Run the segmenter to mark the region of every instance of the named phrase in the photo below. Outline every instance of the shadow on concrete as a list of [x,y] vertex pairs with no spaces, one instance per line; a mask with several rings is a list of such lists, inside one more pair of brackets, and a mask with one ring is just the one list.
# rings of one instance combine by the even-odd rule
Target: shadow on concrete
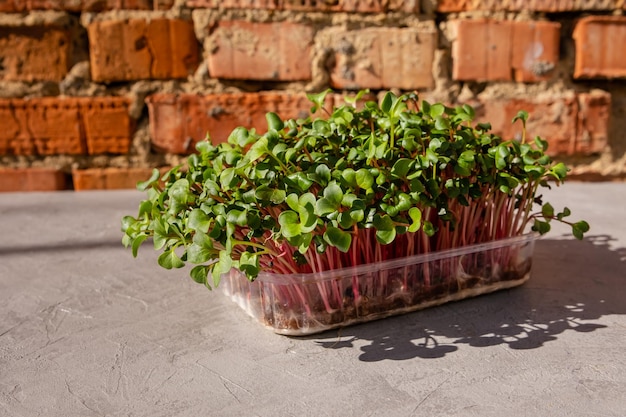
[[106,240],[101,239],[89,241],[73,241],[59,242],[39,243],[24,245],[18,245],[7,247],[0,246],[0,256],[21,254],[26,253],[48,253],[71,252],[79,252],[83,250],[87,250],[103,248],[123,248],[120,237],[119,239],[113,240],[112,239]]
[[605,329],[607,325],[597,322],[601,317],[612,314],[626,314],[625,290],[626,286],[626,248],[612,249],[610,236],[592,236],[583,241],[542,239],[536,243],[531,280],[524,286],[404,315],[327,332],[310,338],[322,346],[330,349],[353,348],[358,343],[361,351],[359,359],[366,362],[420,358],[439,358],[457,351],[462,344],[477,347],[504,345],[511,349],[536,349],[557,338],[561,334],[568,331],[588,333]]

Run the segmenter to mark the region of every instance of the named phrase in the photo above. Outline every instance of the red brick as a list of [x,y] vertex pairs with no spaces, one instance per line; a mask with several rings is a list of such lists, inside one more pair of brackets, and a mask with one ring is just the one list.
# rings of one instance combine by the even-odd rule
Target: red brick
[[27,82],[40,81],[61,81],[67,73],[70,66],[71,52],[71,41],[69,32],[62,28],[51,26],[21,26],[13,27],[0,27],[0,81],[23,81]]
[[214,144],[225,142],[233,129],[239,126],[254,128],[260,133],[265,132],[267,128],[265,114],[270,111],[275,112],[284,119],[306,117],[312,104],[304,94],[297,95],[266,93],[238,93],[234,94],[211,94],[204,96],[189,94],[156,94],[147,98],[149,112],[151,137],[153,146],[161,152],[184,154],[194,152],[197,141],[204,140],[208,131]]
[[72,12],[79,12],[86,11],[95,12],[120,9],[155,10],[165,10],[171,8],[174,0],[2,0],[0,3],[0,12],[26,12],[32,10],[56,10]]
[[76,155],[85,153],[85,147],[81,136],[79,111],[76,100],[60,100],[55,98],[46,97],[30,99],[6,99],[0,101],[0,113],[8,116],[6,120],[9,128],[0,130],[0,154],[19,155],[46,155],[65,154]]
[[482,99],[477,107],[477,121],[490,122],[494,132],[506,139],[522,139],[522,124],[518,120],[514,125],[510,122],[519,110],[526,110],[530,115],[526,126],[528,142],[536,136],[539,136],[548,141],[549,145],[548,153],[552,155],[587,155],[599,153],[605,150],[608,143],[608,134],[610,103],[610,94],[598,91],[591,93],[585,93],[577,95],[571,93],[542,97],[527,97]]
[[130,100],[118,97],[96,97],[90,98],[80,99],[80,106],[86,144],[88,154],[102,154],[106,153],[117,154],[124,154],[129,152],[134,124],[128,113],[129,110]]
[[576,52],[574,78],[626,78],[626,55],[621,47],[626,44],[626,17],[620,16],[591,16],[580,19],[577,23],[573,35],[576,46]]
[[0,118],[3,122],[3,127],[0,131],[0,155],[52,155],[63,154],[74,155],[104,153],[127,153],[130,146],[132,124],[127,110],[129,103],[126,98],[68,98],[45,97],[28,99],[0,99]]
[[303,24],[286,22],[264,23],[254,23],[243,21],[221,21],[210,37],[210,51],[208,59],[209,76],[216,78],[231,79],[287,81],[306,80],[311,79],[311,48],[313,41],[313,27]]
[[445,13],[471,11],[507,11],[518,12],[522,11],[541,12],[552,12],[592,11],[613,10],[620,9],[623,0],[514,0],[438,0],[437,12]]
[[456,38],[452,46],[453,68],[453,79],[467,81],[506,81],[531,82],[549,79],[551,74],[558,63],[560,23],[539,21],[535,22],[500,21],[494,20],[478,19],[476,20],[458,20],[453,23],[456,29]]
[[348,31],[334,27],[324,32],[319,37],[324,46],[331,48],[334,53],[334,64],[330,70],[331,87],[339,89],[361,89],[366,88],[377,89],[398,88],[407,90],[433,87],[434,83],[432,71],[435,50],[437,46],[437,34],[434,25],[420,28],[370,28]]
[[580,93],[578,96],[578,105],[579,109],[576,142],[573,150],[578,153],[588,154],[602,152],[608,145],[608,140],[611,106],[611,95],[606,92],[597,90],[589,93]]
[[192,21],[175,19],[131,19],[127,21],[109,21],[95,22],[88,26],[92,79],[97,82],[127,81],[131,80],[154,79],[185,78],[196,70],[199,60],[199,50]]
[[0,192],[14,192],[37,191],[54,191],[67,189],[67,179],[64,173],[60,170],[52,168],[0,168]]
[[193,8],[255,9],[278,10],[314,11],[325,12],[348,12],[371,13],[380,13],[392,11],[399,11],[417,13],[420,11],[419,4],[419,0],[346,0],[328,1],[330,2],[315,0],[187,0],[186,5]]
[[73,170],[72,175],[74,190],[78,191],[97,190],[130,189],[135,189],[137,182],[144,181],[150,178],[153,168],[116,168],[110,167],[108,168],[96,168]]

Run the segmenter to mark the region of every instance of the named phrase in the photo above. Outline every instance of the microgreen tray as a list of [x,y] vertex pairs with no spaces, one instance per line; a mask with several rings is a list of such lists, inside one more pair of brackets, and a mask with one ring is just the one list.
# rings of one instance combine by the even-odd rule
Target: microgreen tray
[[414,311],[449,302],[521,285],[530,277],[535,234],[526,234],[520,236],[453,249],[317,273],[303,274],[277,274],[262,272],[255,281],[251,282],[242,274],[235,270],[223,275],[220,286],[226,294],[252,317],[277,333],[292,336],[313,334],[330,329],[373,320]]

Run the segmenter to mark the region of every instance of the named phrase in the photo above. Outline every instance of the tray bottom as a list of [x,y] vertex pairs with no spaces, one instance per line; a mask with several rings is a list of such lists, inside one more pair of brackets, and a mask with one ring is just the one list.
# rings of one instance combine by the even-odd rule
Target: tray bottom
[[[289,336],[304,336],[311,335],[338,328],[346,327],[351,325],[373,321],[397,315],[400,315],[444,304],[450,302],[457,301],[519,286],[529,280],[531,272],[527,272],[521,279],[500,281],[496,282],[463,289],[456,292],[412,305],[369,314],[363,316],[351,318],[332,324],[315,323],[313,318],[311,318],[311,324],[305,328],[284,328],[276,327],[269,323],[265,323],[261,317],[260,322],[267,328],[278,334]],[[248,311],[251,316],[255,316]]]

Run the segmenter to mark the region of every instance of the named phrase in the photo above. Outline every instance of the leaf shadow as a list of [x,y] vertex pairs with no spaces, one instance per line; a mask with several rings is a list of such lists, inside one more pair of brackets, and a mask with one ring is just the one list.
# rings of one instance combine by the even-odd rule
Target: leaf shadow
[[323,347],[331,349],[354,348],[358,343],[361,352],[358,359],[367,362],[421,358],[440,358],[456,351],[463,345],[478,347],[505,345],[511,349],[536,349],[556,339],[566,331],[589,333],[606,329],[607,325],[596,322],[602,317],[611,314],[626,314],[626,304],[623,299],[626,282],[626,248],[612,248],[614,241],[609,235],[590,236],[583,241],[552,239],[541,239],[536,242],[531,279],[523,286],[403,315],[326,332],[310,338]]

